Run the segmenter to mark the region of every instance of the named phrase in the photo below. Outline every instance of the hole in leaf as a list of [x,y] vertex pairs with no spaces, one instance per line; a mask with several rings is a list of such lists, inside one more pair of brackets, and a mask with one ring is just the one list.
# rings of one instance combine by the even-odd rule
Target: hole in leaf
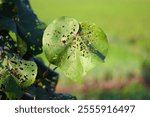
[[15,61],[11,61],[12,63],[17,64],[17,62]]
[[20,68],[20,70],[25,70],[22,68]]

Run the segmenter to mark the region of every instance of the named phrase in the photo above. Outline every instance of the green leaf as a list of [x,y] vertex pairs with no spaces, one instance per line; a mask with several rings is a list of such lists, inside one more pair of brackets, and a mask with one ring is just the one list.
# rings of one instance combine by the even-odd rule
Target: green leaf
[[[81,81],[81,77],[85,76],[87,72],[93,68],[98,64],[101,62],[103,62],[107,53],[108,48],[108,44],[106,36],[104,32],[97,25],[85,22],[86,23],[81,23],[79,24],[75,19],[66,17],[62,17],[53,21],[46,29],[44,33],[43,40],[43,49],[50,63],[51,63],[61,68],[65,75],[70,78],[76,81]],[[80,25],[80,30],[79,28]]]
[[97,56],[97,57],[103,61],[104,61],[105,58],[108,50],[108,41],[106,35],[100,27],[95,24],[86,22],[82,22],[84,23],[81,23],[81,30],[79,34],[81,37],[83,41],[89,50],[91,52],[93,52],[91,53]]
[[[42,40],[43,32],[46,26],[46,25],[39,20],[37,16],[36,16],[31,8],[28,0],[4,0],[4,1],[0,7],[0,31],[1,29],[5,29],[8,31],[12,31],[16,33],[16,35],[20,37],[27,45],[27,54],[36,55],[42,52]],[[20,43],[20,40],[17,42]],[[2,20],[1,18],[2,16]]]
[[18,34],[22,39],[26,42],[27,46],[28,53],[32,53],[30,54],[36,55],[42,52],[42,40],[43,32],[45,28],[46,27],[44,23],[42,23],[34,13],[31,8],[29,4],[29,2],[25,2],[17,1],[14,3],[17,5],[18,11],[18,20],[15,20],[17,26]]
[[87,74],[87,72],[94,68],[96,65],[104,61],[107,52],[108,46],[108,44],[106,36],[102,30],[97,26],[95,24],[85,23],[81,23],[80,28],[81,26],[81,30],[78,33],[73,42],[72,46],[69,48],[68,49],[66,58],[60,67],[62,69],[66,76],[71,78],[76,81],[81,81],[81,78]]
[[23,93],[20,86],[17,83],[15,79],[9,72],[6,68],[7,64],[7,59],[2,60],[4,61],[1,60],[0,63],[0,91],[6,92],[4,93],[6,94],[8,99],[20,99],[23,94]]
[[50,24],[49,25],[44,32],[43,39],[43,49],[50,63],[60,66],[58,65],[61,63],[63,55],[67,50],[69,45],[72,40],[69,39],[76,35],[79,29],[79,25],[77,21],[75,19],[67,17],[61,17],[57,19],[56,19]]
[[8,81],[7,77],[11,76],[12,77],[16,80],[16,83],[21,87],[27,87],[33,84],[37,75],[37,66],[35,62],[24,60],[20,57],[15,54],[11,54],[6,52],[3,52],[0,57],[1,58],[0,65],[0,74],[1,78],[0,79],[0,83],[4,83],[3,84]]
[[17,50],[18,54],[22,56],[26,54],[27,50],[27,45],[25,41],[20,38],[20,36],[17,36]]
[[[0,70],[0,75],[1,73],[0,78],[0,91],[6,92],[4,93],[6,94],[8,99],[20,99],[23,94],[23,93],[20,86],[18,85],[13,77],[11,77],[7,71],[3,70],[3,72],[1,71],[1,67]],[[2,73],[4,74],[1,74]]]
[[20,86],[19,88],[19,86],[14,79],[15,78],[10,77],[9,78],[5,85],[5,90],[4,91],[8,98],[12,100],[13,99],[20,99],[22,97],[23,93],[23,91],[22,91]]
[[36,66],[35,62],[29,61],[24,60],[17,56],[18,55],[13,54],[10,58],[9,56],[8,63],[8,69],[12,75],[16,77],[16,80],[18,84],[22,87],[27,87],[34,83],[37,73],[37,64]]
[[0,30],[10,30],[16,33],[17,32],[16,29],[16,25],[14,21],[13,21],[9,18],[3,17],[5,18],[0,19]]
[[3,68],[0,62],[0,91],[4,91],[6,86],[6,84],[9,79],[10,75],[9,74],[4,67]]

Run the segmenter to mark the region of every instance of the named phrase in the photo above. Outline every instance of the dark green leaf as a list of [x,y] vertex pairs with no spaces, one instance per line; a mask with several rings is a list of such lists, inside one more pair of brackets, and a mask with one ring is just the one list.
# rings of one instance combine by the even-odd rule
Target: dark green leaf
[[18,10],[18,20],[16,20],[17,27],[18,31],[18,35],[27,43],[28,51],[28,52],[33,54],[34,55],[38,54],[42,52],[42,41],[43,31],[45,28],[45,24],[42,23],[33,12],[30,7],[29,8],[27,2],[26,4],[20,1],[21,2],[16,2]]
[[[1,17],[3,18],[0,21],[0,25],[1,29],[7,29],[8,31],[12,31],[16,33],[25,43],[26,41],[27,47],[27,54],[36,55],[42,52],[42,40],[43,32],[45,28],[45,24],[40,21],[34,13],[31,8],[28,0],[24,1],[26,0],[4,0],[4,2],[0,8],[1,8],[0,11],[2,13]],[[19,40],[18,44],[20,42]]]
[[7,98],[12,99],[20,99],[22,97],[23,93],[23,92],[19,86],[14,79],[15,78],[10,77],[9,78],[5,85],[5,90],[4,90],[7,97]]
[[16,33],[17,33],[17,30],[15,22],[13,21],[9,18],[8,18],[4,17],[6,18],[1,18],[0,21],[0,30],[10,30]]
[[34,58],[34,60],[36,63],[38,67],[38,73],[36,79],[37,84],[42,86],[52,91],[56,91],[55,90],[58,80],[58,74],[55,72],[51,70],[51,69],[44,65],[45,64],[41,62],[43,61],[38,60],[40,59]]

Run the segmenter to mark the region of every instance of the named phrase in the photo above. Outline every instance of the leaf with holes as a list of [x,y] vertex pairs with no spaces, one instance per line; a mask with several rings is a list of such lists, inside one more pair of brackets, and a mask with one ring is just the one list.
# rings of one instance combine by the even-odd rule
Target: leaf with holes
[[76,81],[81,81],[81,77],[85,76],[87,72],[93,68],[102,61],[103,62],[105,58],[108,48],[108,44],[107,39],[105,34],[97,25],[85,22],[86,23],[81,23],[79,24],[75,19],[66,17],[61,17],[61,18],[54,20],[46,29],[44,33],[43,42],[43,49],[50,63],[51,63],[61,68],[65,75],[70,78]]
[[61,17],[57,19],[56,19],[48,26],[44,32],[43,41],[43,51],[45,52],[47,59],[48,57],[49,62],[58,66],[63,61],[62,59],[64,55],[64,54],[69,47],[72,42],[73,41],[69,39],[72,38],[77,34],[77,33],[79,29],[79,24],[75,19],[67,17]]
[[9,79],[10,75],[7,69],[7,58],[8,58],[5,54],[3,50],[2,51],[0,47],[0,90],[4,90],[5,88],[5,86],[7,82]]
[[9,72],[6,67],[7,67],[7,57],[2,61],[1,59],[0,64],[0,91],[4,91],[7,96],[8,99],[19,99],[23,94],[23,93],[20,86],[19,85],[15,80],[15,76],[14,78]]
[[5,89],[6,84],[9,79],[10,75],[9,74],[5,69],[5,68],[1,66],[1,62],[0,65],[0,91],[6,90]]
[[94,24],[86,23],[86,22],[80,24],[80,30],[76,36],[74,37],[73,42],[70,48],[68,48],[66,56],[63,63],[60,67],[62,69],[66,76],[71,78],[76,81],[80,81],[82,77],[86,75],[88,71],[89,71],[93,68],[98,64],[104,61],[108,48],[108,44],[107,39],[105,34],[99,27]]
[[8,69],[11,74],[16,77],[16,80],[18,84],[22,87],[27,87],[34,83],[37,73],[37,64],[36,66],[35,62],[29,61],[24,60],[20,58],[14,54],[8,59]]

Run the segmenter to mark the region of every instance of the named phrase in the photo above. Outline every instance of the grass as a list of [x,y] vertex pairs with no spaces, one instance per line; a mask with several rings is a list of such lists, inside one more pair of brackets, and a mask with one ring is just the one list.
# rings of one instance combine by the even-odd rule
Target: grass
[[64,0],[60,1],[52,0],[45,0],[44,2],[41,0],[32,0],[31,3],[33,8],[38,15],[40,19],[46,23],[47,24],[49,24],[54,18],[62,16],[70,16],[82,21],[89,21],[94,22],[102,27],[105,31],[106,32],[112,36],[118,36],[122,38],[125,36],[129,37],[134,36],[132,37],[140,35],[140,33],[143,35],[148,35],[149,33],[150,19],[149,13],[150,7],[150,1],[148,0],[97,0]]
[[[88,78],[93,78],[104,79],[108,77],[113,80],[123,79],[128,79],[130,75],[142,76],[141,72],[143,68],[142,67],[143,63],[149,54],[150,49],[149,45],[150,41],[149,39],[150,37],[149,33],[150,25],[150,17],[149,13],[150,9],[150,1],[148,0],[91,0],[36,0],[31,0],[31,4],[35,12],[41,20],[47,24],[47,25],[54,19],[61,16],[68,16],[73,17],[80,21],[88,21],[93,22],[100,26],[104,31],[106,33],[109,40],[109,46],[110,44],[108,55],[105,63],[100,66],[98,66],[85,77]],[[124,93],[127,90],[135,89],[131,85],[130,89],[123,90]],[[65,80],[60,78],[61,83],[68,82]],[[116,91],[112,92],[115,96],[117,92],[121,92],[122,91]],[[105,92],[100,91],[102,96]],[[137,94],[133,92],[129,93],[135,95]]]

